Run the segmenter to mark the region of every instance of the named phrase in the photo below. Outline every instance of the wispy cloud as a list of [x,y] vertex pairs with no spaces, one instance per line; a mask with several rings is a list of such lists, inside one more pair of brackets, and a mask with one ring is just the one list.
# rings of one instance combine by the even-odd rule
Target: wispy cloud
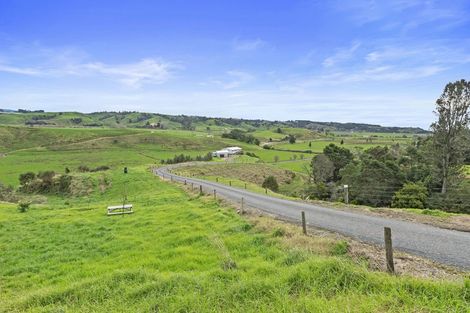
[[[130,87],[137,88],[147,84],[160,84],[169,80],[175,71],[182,68],[181,65],[153,58],[148,58],[142,59],[133,63],[115,64],[108,64],[101,62],[85,60],[83,56],[77,57],[77,53],[66,50],[42,49],[33,56],[34,64],[29,66],[17,66],[6,58],[0,61],[0,72],[37,77],[64,77],[71,76],[94,77],[105,77]],[[25,55],[24,59],[30,63],[31,56]],[[24,60],[18,60],[19,63]],[[18,55],[14,59],[18,59]]]
[[164,62],[149,58],[135,63],[112,65],[100,63],[92,63],[84,64],[80,66],[85,72],[92,74],[101,74],[115,79],[126,85],[133,87],[139,87],[144,84],[160,84],[166,82],[171,77],[173,69],[177,68],[177,66]]
[[39,69],[23,67],[17,67],[4,64],[0,64],[0,72],[4,72],[8,73],[25,75],[34,76],[40,76],[43,74]]
[[258,38],[257,39],[247,40],[243,40],[236,38],[235,40],[234,38],[232,45],[235,50],[240,51],[253,51],[263,47],[266,45],[266,42]]
[[354,56],[354,54],[358,49],[361,45],[359,42],[354,42],[349,48],[343,49],[338,50],[336,53],[324,59],[323,63],[321,64],[325,67],[331,67],[339,63],[346,61],[350,59]]
[[[436,29],[450,27],[457,25],[469,20],[469,17],[464,9],[466,4],[466,0],[445,1],[429,0],[425,1],[417,0],[391,0],[387,1],[373,0],[356,0],[354,1],[333,1],[333,8],[339,11],[348,12],[348,17],[352,19],[355,23],[360,25],[380,21],[386,29],[394,28],[406,31],[417,27],[439,21],[433,25]],[[398,24],[396,20],[402,20]]]

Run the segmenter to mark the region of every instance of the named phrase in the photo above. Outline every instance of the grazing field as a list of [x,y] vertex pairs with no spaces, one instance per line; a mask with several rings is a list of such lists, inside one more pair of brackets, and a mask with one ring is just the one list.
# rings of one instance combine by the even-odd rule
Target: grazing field
[[[277,228],[271,231],[257,229],[256,222],[246,220],[210,198],[186,194],[180,187],[161,181],[152,175],[145,166],[132,166],[127,177],[119,169],[91,176],[104,175],[113,183],[105,192],[96,190],[86,198],[64,198],[51,195],[46,203],[34,205],[28,212],[20,213],[13,204],[0,204],[0,230],[2,251],[0,273],[0,309],[6,312],[48,312],[63,311],[86,312],[221,312],[315,311],[320,312],[356,311],[365,312],[444,311],[465,312],[468,307],[468,286],[460,282],[436,282],[369,272],[365,266],[353,264],[339,247],[342,243],[326,240],[314,239],[304,248],[298,243],[295,249],[283,243],[285,232]],[[134,204],[135,213],[131,215],[108,217],[104,214],[106,206],[120,202],[124,181],[128,181],[129,201]]]
[[[45,195],[19,195],[34,202],[28,211],[21,213],[13,203],[0,202],[0,249],[0,312],[212,312],[216,311],[233,312],[311,311],[324,312],[353,311],[364,312],[389,311],[393,312],[442,311],[466,312],[469,304],[468,281],[440,281],[392,276],[368,270],[367,261],[359,264],[351,259],[343,242],[319,237],[303,237],[299,230],[290,233],[282,228],[257,226],[259,218],[238,216],[233,210],[207,196],[198,196],[153,176],[148,169],[177,154],[196,156],[229,145],[240,145],[245,151],[255,153],[256,157],[244,155],[235,160],[245,164],[234,164],[221,160],[219,172],[200,173],[213,180],[218,175],[238,173],[233,179],[221,176],[221,182],[242,186],[248,181],[247,188],[262,192],[259,184],[266,175],[278,175],[281,190],[295,189],[303,176],[301,171],[311,160],[294,158],[295,153],[270,150],[197,131],[155,130],[0,127],[0,183],[18,187],[18,175],[25,172],[53,170],[62,175],[68,167],[71,176],[88,181],[86,185],[73,185],[81,196]],[[108,217],[104,214],[107,206],[122,203],[124,185],[136,212],[132,215]],[[80,165],[91,167],[108,166],[112,169],[94,173],[77,171]],[[129,167],[129,175],[121,173],[124,166]]]

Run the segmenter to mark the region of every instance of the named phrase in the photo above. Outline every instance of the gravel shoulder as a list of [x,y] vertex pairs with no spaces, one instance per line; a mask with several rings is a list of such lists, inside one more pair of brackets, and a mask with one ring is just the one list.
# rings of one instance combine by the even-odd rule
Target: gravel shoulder
[[306,212],[308,226],[320,228],[339,233],[357,240],[378,245],[383,245],[383,227],[392,227],[393,244],[396,249],[452,266],[456,266],[466,270],[470,269],[470,233],[466,232],[439,228],[434,226],[382,216],[375,216],[362,213],[334,209],[319,205],[276,198],[226,186],[216,183],[199,179],[179,176],[169,173],[170,167],[162,167],[155,169],[155,174],[177,181],[195,184],[206,193],[211,193],[215,190],[218,196],[227,200],[238,203],[244,198],[244,205],[253,208],[266,212],[286,220],[298,221],[302,210]]

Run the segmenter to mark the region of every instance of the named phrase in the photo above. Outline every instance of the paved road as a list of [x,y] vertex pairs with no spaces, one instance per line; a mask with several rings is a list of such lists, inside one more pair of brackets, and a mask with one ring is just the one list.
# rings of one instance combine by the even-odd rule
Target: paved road
[[301,211],[305,211],[307,223],[308,225],[334,231],[361,241],[383,245],[383,228],[386,226],[391,227],[394,247],[401,250],[447,264],[470,270],[470,233],[444,229],[422,224],[366,215],[327,208],[316,205],[271,197],[216,183],[190,177],[184,177],[175,175],[170,172],[172,166],[157,168],[154,174],[182,182],[193,183],[198,189],[201,185],[205,193],[211,193],[216,189],[217,196],[231,201],[240,203],[243,196],[245,205],[273,214],[285,219],[299,221],[300,219]]

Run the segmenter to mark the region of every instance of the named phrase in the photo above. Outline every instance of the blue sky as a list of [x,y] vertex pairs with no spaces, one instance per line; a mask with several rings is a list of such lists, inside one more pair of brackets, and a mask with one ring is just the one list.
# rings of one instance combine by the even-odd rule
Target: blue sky
[[433,120],[434,103],[447,82],[470,77],[470,1],[416,1],[412,0],[372,1],[199,1],[40,1],[0,1],[0,107],[71,111],[132,110],[163,113],[270,119],[274,120],[305,119],[324,121],[361,122],[389,125],[428,127]]

